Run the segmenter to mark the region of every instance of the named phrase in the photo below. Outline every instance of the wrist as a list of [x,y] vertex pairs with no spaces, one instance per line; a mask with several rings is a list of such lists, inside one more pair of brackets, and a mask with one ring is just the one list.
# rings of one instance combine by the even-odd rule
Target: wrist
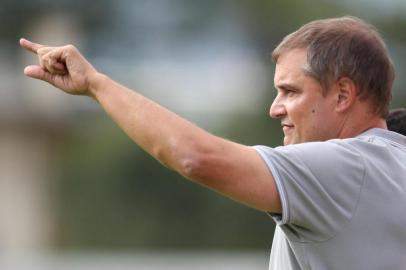
[[97,72],[95,74],[88,78],[88,95],[93,98],[97,100],[98,95],[102,88],[108,78],[107,76],[101,73]]

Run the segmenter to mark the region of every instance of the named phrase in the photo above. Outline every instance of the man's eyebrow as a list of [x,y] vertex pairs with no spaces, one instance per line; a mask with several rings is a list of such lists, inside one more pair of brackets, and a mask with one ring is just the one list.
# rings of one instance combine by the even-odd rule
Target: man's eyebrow
[[283,84],[274,85],[275,89],[290,90],[296,91],[300,90],[300,87],[296,86],[292,84],[286,83],[281,83]]

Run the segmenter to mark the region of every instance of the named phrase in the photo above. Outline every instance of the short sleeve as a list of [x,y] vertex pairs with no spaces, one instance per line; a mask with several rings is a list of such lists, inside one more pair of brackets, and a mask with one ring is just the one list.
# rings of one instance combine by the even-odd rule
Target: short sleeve
[[335,141],[306,143],[273,148],[258,146],[254,147],[266,163],[275,181],[281,199],[282,215],[271,215],[277,223],[292,240],[304,242],[323,241],[335,235],[352,217],[357,205],[364,179],[365,167],[363,159],[357,151],[337,140]]

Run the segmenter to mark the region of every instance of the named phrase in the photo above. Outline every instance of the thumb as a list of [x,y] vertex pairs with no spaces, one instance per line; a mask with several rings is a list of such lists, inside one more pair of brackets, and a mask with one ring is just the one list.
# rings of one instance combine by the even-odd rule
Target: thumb
[[33,65],[25,67],[24,72],[25,75],[29,77],[46,81],[49,81],[50,77],[51,74],[43,69],[39,66],[36,65]]

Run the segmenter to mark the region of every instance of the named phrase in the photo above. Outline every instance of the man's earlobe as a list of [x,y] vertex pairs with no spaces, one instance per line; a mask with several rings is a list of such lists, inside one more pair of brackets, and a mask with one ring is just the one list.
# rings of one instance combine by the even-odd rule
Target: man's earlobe
[[357,88],[354,82],[350,78],[346,77],[341,77],[343,78],[338,79],[336,83],[337,91],[336,111],[341,112],[348,110],[356,100],[357,96]]

